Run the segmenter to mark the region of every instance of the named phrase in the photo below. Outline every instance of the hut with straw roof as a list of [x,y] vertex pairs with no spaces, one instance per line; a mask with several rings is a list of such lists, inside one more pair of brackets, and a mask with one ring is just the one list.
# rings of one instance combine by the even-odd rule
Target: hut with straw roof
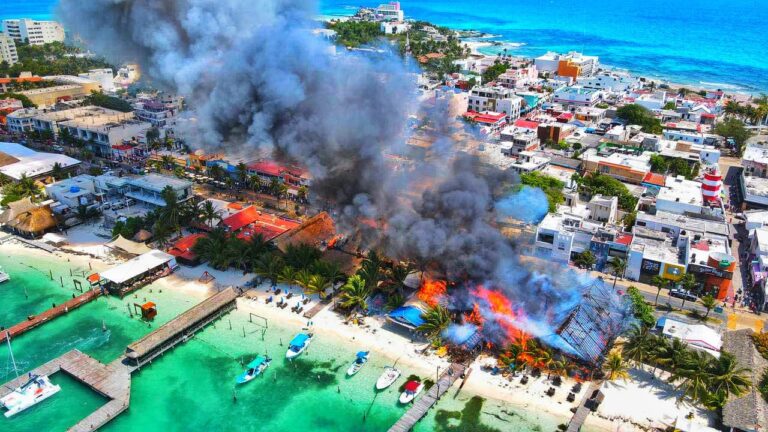
[[23,236],[34,238],[35,237],[40,237],[48,231],[57,227],[57,221],[49,205],[37,207],[21,213],[12,220],[7,223],[10,228],[17,233]]
[[7,225],[11,221],[15,219],[20,215],[33,209],[37,207],[28,196],[17,201],[12,202],[7,204],[8,208],[0,214],[0,225]]
[[723,425],[732,431],[755,431],[762,430],[768,423],[768,404],[756,388],[757,383],[759,383],[764,372],[768,366],[768,361],[757,350],[752,339],[753,330],[748,329],[727,332],[724,337],[722,350],[734,354],[739,367],[746,368],[751,371],[750,379],[755,386],[751,387],[748,392],[739,397],[730,397],[723,408]]
[[144,229],[141,229],[134,235],[133,240],[137,242],[141,242],[143,243],[147,241],[152,238],[153,234],[149,231]]

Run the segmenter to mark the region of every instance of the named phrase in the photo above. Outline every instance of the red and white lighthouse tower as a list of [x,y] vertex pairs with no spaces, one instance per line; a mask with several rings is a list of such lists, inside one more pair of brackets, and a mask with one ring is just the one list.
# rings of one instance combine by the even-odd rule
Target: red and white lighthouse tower
[[710,202],[720,200],[720,193],[722,186],[722,177],[716,165],[713,165],[706,168],[704,174],[701,187],[703,199]]

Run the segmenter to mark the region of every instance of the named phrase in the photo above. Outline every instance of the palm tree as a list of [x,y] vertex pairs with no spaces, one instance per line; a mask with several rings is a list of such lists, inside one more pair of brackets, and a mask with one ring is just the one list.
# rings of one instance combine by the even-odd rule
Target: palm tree
[[609,265],[612,269],[614,274],[613,288],[614,292],[618,276],[623,278],[623,277],[627,267],[627,263],[626,260],[619,258],[613,258]]
[[308,194],[308,190],[307,186],[303,185],[298,188],[297,193],[297,199],[301,202],[306,202],[307,200]]
[[369,290],[372,290],[378,286],[384,275],[382,269],[382,261],[378,254],[375,250],[371,250],[363,261],[360,268],[359,273],[366,282],[366,285]]
[[275,286],[284,265],[283,259],[279,255],[272,253],[266,253],[257,258],[254,262],[254,272],[269,279],[272,285]]
[[211,229],[214,225],[213,222],[218,219],[221,220],[221,212],[215,208],[211,201],[206,200],[202,205],[200,217]]
[[359,307],[364,310],[367,308],[367,299],[371,292],[367,287],[366,281],[359,275],[352,275],[341,288],[341,297],[340,304],[345,308],[349,310],[353,310]]
[[625,357],[638,365],[643,363],[650,359],[653,341],[650,329],[646,326],[637,324],[633,324],[627,335],[627,341],[623,346],[622,350]]
[[704,317],[704,320],[706,320],[710,312],[713,308],[717,306],[717,299],[715,298],[711,295],[708,294],[700,298],[700,301],[707,311]]
[[293,283],[305,289],[311,282],[311,277],[314,275],[307,269],[302,269],[294,273],[294,278]]
[[297,272],[294,268],[289,265],[284,265],[280,271],[277,278],[280,283],[291,284],[296,284],[296,276]]
[[239,162],[236,167],[236,172],[238,183],[238,188],[243,187],[246,183],[248,179],[248,168],[244,162]]
[[[696,282],[694,276],[690,273],[686,273],[680,281],[681,286],[687,291],[691,292],[694,287],[696,286]],[[686,301],[686,296],[682,296],[681,309],[684,309],[684,305]]]
[[223,173],[223,171],[221,167],[217,164],[212,164],[208,169],[208,171],[210,175],[213,179],[218,180],[222,177]]
[[161,157],[161,161],[163,165],[166,170],[170,170],[174,167],[175,163],[174,158],[170,155],[164,155]]
[[394,263],[387,273],[387,285],[390,292],[395,292],[401,295],[405,287],[405,280],[414,270],[409,263],[399,263],[401,264]]
[[224,253],[228,243],[228,233],[222,228],[216,228],[205,237],[200,238],[193,247],[192,251],[203,260],[207,261],[215,268],[224,270],[230,265],[229,257]]
[[424,323],[417,328],[417,329],[425,334],[428,338],[433,339],[439,338],[443,331],[450,325],[451,321],[450,313],[444,306],[437,304],[429,309],[423,316]]
[[60,163],[56,162],[53,166],[51,171],[51,175],[55,180],[59,180],[63,179],[65,174],[62,166]]
[[36,181],[34,179],[27,177],[25,172],[14,186],[14,190],[16,191],[16,195],[20,198],[30,197],[34,201],[41,196],[42,192]]
[[629,376],[629,371],[627,363],[622,357],[620,351],[613,350],[608,355],[603,365],[603,369],[608,375],[607,379],[612,381],[613,380],[622,379],[626,380]]
[[248,180],[249,186],[253,191],[258,192],[263,186],[263,182],[261,178],[257,175],[251,175]]
[[171,235],[173,231],[167,224],[157,221],[153,226],[152,230],[153,238],[160,246],[164,248],[168,245]]
[[660,293],[662,289],[666,284],[667,283],[665,279],[658,275],[655,275],[651,280],[651,285],[657,287],[657,294],[655,300],[655,305],[658,305],[658,300]]
[[338,264],[331,262],[323,260],[317,260],[311,267],[311,271],[315,274],[320,275],[328,279],[332,284],[338,282],[343,281],[346,276],[341,270]]
[[314,274],[310,277],[308,282],[304,287],[305,292],[310,295],[317,294],[321,299],[325,298],[325,292],[328,288],[332,286],[331,281],[325,277],[321,275]]
[[659,366],[669,371],[676,370],[685,362],[688,360],[689,351],[686,343],[677,337],[670,340],[663,338],[659,338],[659,342],[663,341],[663,343],[659,344],[654,351],[654,358]]
[[708,379],[710,394],[720,396],[715,398],[709,398],[704,401],[712,409],[720,409],[725,400],[732,396],[738,397],[747,392],[752,385],[751,381],[748,376],[750,372],[748,369],[739,367],[734,356],[727,352],[722,352],[719,358],[711,358],[708,369],[709,375]]
[[684,361],[675,369],[670,371],[671,374],[667,381],[671,383],[677,383],[676,388],[682,391],[681,400],[687,398],[692,401],[697,402],[705,400],[709,392],[708,387],[710,376],[708,368],[710,359],[710,355],[700,351],[692,350]]
[[161,211],[162,217],[167,224],[172,228],[180,232],[181,231],[180,220],[182,210],[175,192],[170,186],[166,186],[161,192],[161,196],[165,204]]

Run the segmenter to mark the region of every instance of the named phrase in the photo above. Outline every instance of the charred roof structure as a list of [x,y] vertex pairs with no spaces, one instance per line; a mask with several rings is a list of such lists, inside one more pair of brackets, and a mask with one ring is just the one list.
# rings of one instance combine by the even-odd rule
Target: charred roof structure
[[624,320],[628,312],[628,306],[622,302],[621,298],[613,293],[610,286],[606,286],[602,279],[596,279],[594,282],[582,288],[583,294],[582,301],[569,312],[564,320],[557,328],[556,333],[546,340],[549,344],[588,363],[595,365],[600,363],[612,343],[622,330]]

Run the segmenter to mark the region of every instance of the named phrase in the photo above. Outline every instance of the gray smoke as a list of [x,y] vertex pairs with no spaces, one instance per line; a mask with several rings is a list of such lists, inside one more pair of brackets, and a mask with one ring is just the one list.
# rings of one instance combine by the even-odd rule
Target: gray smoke
[[[392,256],[434,266],[450,278],[466,281],[467,291],[456,293],[456,302],[471,303],[471,285],[478,283],[502,292],[515,303],[531,310],[530,319],[545,329],[548,315],[559,314],[580,300],[571,288],[576,282],[555,266],[534,273],[519,261],[517,252],[492,224],[498,185],[510,180],[504,173],[479,171],[477,160],[456,151],[455,126],[439,105],[424,114],[431,120],[427,133],[435,140],[432,162],[395,169],[385,157],[401,148],[406,139],[408,114],[414,112],[416,87],[402,60],[391,54],[357,55],[343,50],[331,55],[332,44],[311,32],[319,25],[312,20],[317,11],[313,1],[297,0],[62,0],[59,12],[67,28],[86,41],[90,48],[116,62],[137,62],[153,84],[185,96],[195,116],[184,136],[192,146],[241,156],[247,160],[263,154],[282,160],[299,162],[309,169],[313,177],[311,192],[316,203],[332,205],[342,226],[361,228],[361,218],[382,222],[380,245]],[[546,333],[536,325],[528,329],[538,336]],[[490,323],[484,330],[496,331]]]

